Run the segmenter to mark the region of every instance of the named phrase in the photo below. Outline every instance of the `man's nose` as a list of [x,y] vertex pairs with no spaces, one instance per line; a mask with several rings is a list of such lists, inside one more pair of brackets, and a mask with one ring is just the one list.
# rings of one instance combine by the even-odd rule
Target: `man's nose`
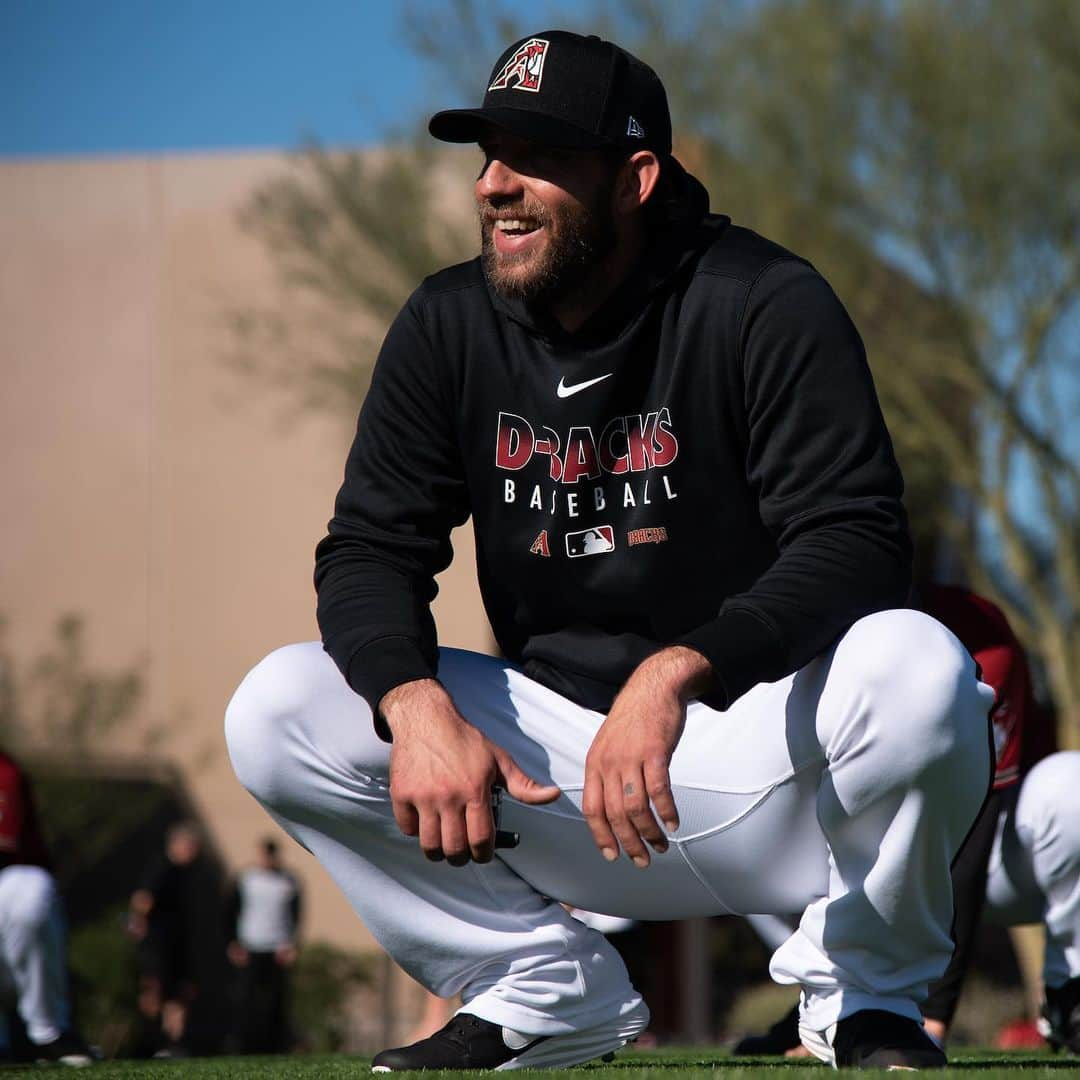
[[497,157],[493,157],[486,164],[476,182],[476,192],[478,197],[487,198],[505,197],[520,194],[521,190],[521,180],[519,175],[510,167]]

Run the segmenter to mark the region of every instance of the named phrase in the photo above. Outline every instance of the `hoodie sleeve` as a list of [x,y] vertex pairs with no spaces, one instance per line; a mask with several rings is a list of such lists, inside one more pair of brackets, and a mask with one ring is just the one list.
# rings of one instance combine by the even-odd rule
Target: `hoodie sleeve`
[[394,321],[383,344],[365,400],[328,531],[316,550],[315,581],[318,598],[317,613],[324,646],[351,686],[372,708],[380,736],[389,737],[376,712],[385,692],[404,682],[436,675],[437,641],[430,605],[438,590],[433,577],[448,566],[452,557],[449,530],[467,520],[468,508],[463,471],[454,431],[454,412],[418,312],[419,303],[415,295]]
[[748,429],[747,480],[757,494],[760,518],[775,538],[780,555],[746,592],[728,598],[715,618],[680,639],[705,655],[715,670],[715,690],[705,700],[723,709],[758,682],[781,679],[827,648],[854,621],[875,611],[905,605],[910,582],[911,549],[902,502],[903,483],[879,407],[859,334],[832,289],[810,265],[794,260],[774,262],[760,274],[748,293],[739,334]]

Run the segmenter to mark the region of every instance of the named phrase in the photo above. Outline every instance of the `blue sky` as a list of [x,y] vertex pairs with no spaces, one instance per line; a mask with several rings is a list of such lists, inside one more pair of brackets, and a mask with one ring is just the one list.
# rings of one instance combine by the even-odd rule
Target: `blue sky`
[[[309,136],[329,144],[367,144],[408,126],[428,103],[426,72],[406,47],[401,30],[402,3],[391,0],[0,0],[0,156],[77,155],[240,147],[293,147]],[[425,0],[433,7],[446,8],[436,0]]]

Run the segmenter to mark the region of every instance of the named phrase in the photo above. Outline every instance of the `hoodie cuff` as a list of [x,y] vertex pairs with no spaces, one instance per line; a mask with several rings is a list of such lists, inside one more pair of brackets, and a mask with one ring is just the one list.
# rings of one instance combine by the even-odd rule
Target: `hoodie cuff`
[[384,637],[367,644],[354,653],[348,664],[347,682],[354,691],[366,700],[371,709],[376,734],[385,742],[392,742],[392,734],[378,710],[379,704],[386,693],[405,682],[436,677],[436,671],[424,656],[416,642],[406,637]]
[[682,636],[676,643],[693,648],[705,656],[714,668],[713,688],[699,699],[707,706],[722,711],[758,683],[775,679],[777,670],[784,665],[785,651],[781,639],[763,620],[743,609],[727,609],[715,619]]

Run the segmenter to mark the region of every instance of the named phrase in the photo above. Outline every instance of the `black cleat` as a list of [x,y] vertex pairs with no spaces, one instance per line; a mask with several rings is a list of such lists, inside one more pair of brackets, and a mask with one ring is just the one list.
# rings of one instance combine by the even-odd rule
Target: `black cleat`
[[738,1056],[782,1056],[789,1050],[799,1047],[801,1043],[799,1034],[798,1003],[796,1003],[789,1012],[779,1019],[763,1034],[745,1036],[732,1048],[732,1054]]
[[1064,1049],[1067,1053],[1080,1055],[1080,977],[1074,977],[1058,988],[1046,987],[1039,1029],[1055,1052]]
[[72,1067],[85,1067],[93,1064],[96,1059],[94,1052],[83,1040],[73,1033],[64,1033],[51,1042],[32,1046],[32,1056],[37,1064],[59,1064]]
[[534,1036],[520,1033],[464,1012],[457,1014],[440,1030],[428,1038],[408,1046],[382,1051],[372,1060],[372,1072],[436,1069],[471,1070],[481,1069],[556,1068],[576,1064],[612,1053],[637,1036],[647,1025],[650,1013],[644,1003],[640,1001],[622,1016],[584,1031],[550,1036]]
[[914,1070],[944,1068],[947,1064],[946,1056],[939,1046],[928,1036],[920,1023],[895,1013],[882,1010],[862,1010],[840,1020],[836,1025],[832,1041],[836,1067],[877,1068],[896,1070]]
[[444,1027],[429,1037],[409,1046],[382,1051],[372,1061],[372,1071],[379,1072],[424,1069],[496,1069],[545,1038],[541,1036],[530,1041],[526,1035],[515,1039],[512,1032],[509,1046],[503,1027],[466,1013],[460,1013],[452,1018]]

